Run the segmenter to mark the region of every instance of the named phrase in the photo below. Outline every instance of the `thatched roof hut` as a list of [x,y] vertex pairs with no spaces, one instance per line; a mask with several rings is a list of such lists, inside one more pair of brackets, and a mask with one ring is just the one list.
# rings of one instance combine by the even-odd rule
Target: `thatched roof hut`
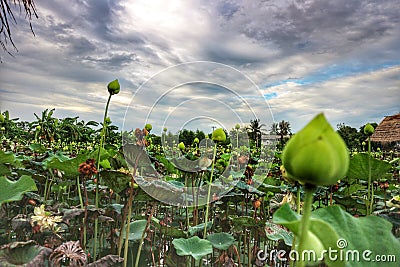
[[394,142],[396,143],[400,143],[400,112],[399,114],[391,116],[386,116],[382,121],[376,128],[374,133],[371,137],[371,141],[375,142],[386,143],[390,143]]

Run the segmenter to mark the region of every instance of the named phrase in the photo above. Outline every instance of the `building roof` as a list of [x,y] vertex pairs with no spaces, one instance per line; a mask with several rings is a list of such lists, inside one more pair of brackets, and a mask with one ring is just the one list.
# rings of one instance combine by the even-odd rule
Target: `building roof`
[[391,116],[386,116],[382,121],[376,128],[374,133],[371,137],[371,141],[384,143],[395,142],[400,142],[400,112],[399,114]]

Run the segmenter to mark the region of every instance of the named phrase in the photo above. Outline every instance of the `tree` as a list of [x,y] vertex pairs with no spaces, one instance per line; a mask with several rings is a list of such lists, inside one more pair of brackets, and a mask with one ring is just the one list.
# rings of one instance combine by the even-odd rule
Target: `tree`
[[10,18],[11,22],[17,23],[14,15],[12,9],[11,5],[18,5],[21,12],[22,8],[25,12],[25,16],[29,21],[30,27],[33,34],[34,34],[30,20],[31,20],[32,16],[39,18],[36,12],[36,8],[33,0],[13,0],[15,1],[7,0],[0,0],[0,44],[5,52],[12,55],[8,50],[6,46],[8,42],[12,45],[14,49],[18,51],[13,41],[11,31],[9,20]]
[[270,131],[270,135],[274,135],[278,134],[278,123],[272,123]]
[[287,135],[291,134],[290,123],[287,121],[282,120],[278,125],[278,133],[280,136],[280,142],[283,149],[284,143],[284,139]]
[[260,124],[260,119],[256,119],[254,120],[250,120],[250,125],[247,127],[246,128],[249,134],[250,139],[254,141],[257,147],[260,147],[261,145],[261,139],[263,132],[262,128],[266,125],[264,124]]
[[360,134],[357,130],[357,129],[350,126],[343,124],[345,123],[341,123],[337,125],[337,133],[341,136],[349,150],[353,151],[354,150],[359,148],[360,146],[362,141],[359,139],[361,138]]

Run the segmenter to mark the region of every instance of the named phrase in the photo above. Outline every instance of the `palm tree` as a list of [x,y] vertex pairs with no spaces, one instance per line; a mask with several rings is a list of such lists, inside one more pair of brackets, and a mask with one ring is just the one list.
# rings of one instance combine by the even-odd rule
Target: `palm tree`
[[255,141],[256,147],[262,146],[261,145],[261,137],[263,132],[262,128],[266,125],[264,124],[260,124],[260,119],[256,119],[254,120],[250,120],[250,125],[247,127],[246,128],[249,134],[250,139],[254,141]]
[[[13,41],[10,26],[9,19],[11,19],[11,23],[17,23],[12,10],[11,7],[12,4],[16,5],[18,4],[20,10],[24,9],[25,13],[25,17],[29,20],[31,30],[34,35],[31,23],[30,22],[32,15],[37,18],[39,17],[36,12],[36,8],[33,0],[0,0],[0,44],[4,51],[12,55],[6,48],[7,42],[10,42],[14,49],[17,50],[16,46]],[[1,61],[1,56],[0,59]]]
[[284,137],[290,134],[291,134],[290,123],[286,121],[282,120],[283,121],[279,122],[278,127],[279,128],[278,132],[280,136],[280,140],[282,148],[283,148],[284,142]]
[[278,123],[272,123],[270,131],[270,135],[274,135],[278,134]]

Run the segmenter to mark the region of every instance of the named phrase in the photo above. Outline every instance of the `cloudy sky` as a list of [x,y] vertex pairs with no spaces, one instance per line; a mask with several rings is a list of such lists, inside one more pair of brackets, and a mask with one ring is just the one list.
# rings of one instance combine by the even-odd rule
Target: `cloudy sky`
[[222,1],[102,0],[36,0],[39,19],[32,20],[35,37],[21,14],[16,10],[17,24],[12,25],[12,34],[19,51],[12,58],[2,51],[0,69],[0,111],[9,110],[12,117],[31,120],[45,108],[56,108],[55,117],[79,116],[83,120],[101,120],[108,94],[106,84],[117,77],[121,84],[121,93],[111,98],[110,119],[122,128],[141,127],[144,122],[150,122],[158,133],[165,125],[172,129],[186,127],[208,131],[215,125],[228,128],[238,123],[244,124],[257,117],[269,127],[272,121],[289,120],[293,132],[299,131],[316,113],[324,112],[333,126],[341,122],[357,128],[368,122],[380,122],[384,116],[400,113],[400,6],[397,0],[276,1]]

